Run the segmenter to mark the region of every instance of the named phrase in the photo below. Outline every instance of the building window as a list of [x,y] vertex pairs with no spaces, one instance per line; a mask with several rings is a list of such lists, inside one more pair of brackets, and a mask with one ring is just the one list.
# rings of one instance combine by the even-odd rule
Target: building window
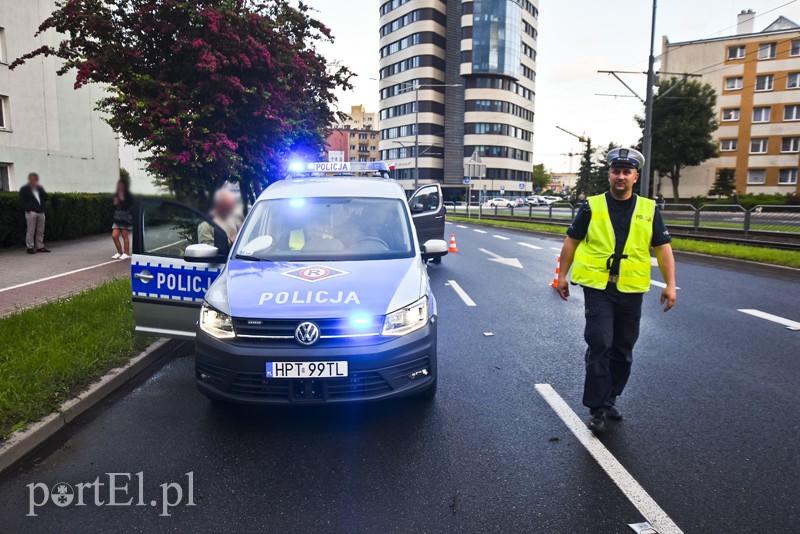
[[791,48],[790,55],[793,56],[799,56],[800,54],[800,40],[793,40],[791,43]]
[[800,120],[800,105],[787,105],[784,109],[784,121],[793,121]]
[[794,73],[789,73],[787,77],[787,89],[796,89],[800,88],[800,75],[799,71]]
[[781,144],[781,153],[795,153],[800,152],[800,137],[783,137]]
[[746,53],[745,49],[746,50],[745,46],[732,46],[728,48],[728,59],[731,60],[741,59],[745,57]]
[[778,183],[780,185],[792,185],[797,184],[798,169],[794,168],[790,168],[788,169],[781,169],[780,171]]
[[9,170],[10,164],[0,163],[0,191],[10,191],[10,180],[9,176],[10,174]]
[[738,139],[723,139],[720,143],[720,151],[728,152],[729,151],[736,151],[738,148]]
[[743,84],[743,77],[729,77],[731,78],[726,78],[725,83],[725,90],[737,90],[742,88]]
[[767,153],[768,143],[768,138],[752,138],[750,144],[750,154],[763,154]]
[[722,116],[723,121],[739,121],[740,109],[738,108],[726,108],[728,109],[723,109]]
[[9,108],[8,97],[0,94],[0,130],[4,130],[7,131],[11,129],[10,125],[9,114]]
[[755,107],[753,110],[753,117],[752,122],[769,122],[771,114],[770,112],[771,108],[767,106],[768,107]]
[[758,58],[760,60],[774,59],[776,55],[776,43],[764,43],[759,45]]
[[769,74],[767,75],[760,75],[756,77],[755,91],[772,91],[774,84],[774,74]]
[[4,64],[8,63],[6,50],[5,33],[5,29],[0,26],[0,63]]
[[756,185],[765,184],[766,171],[765,169],[748,169],[747,182],[749,184]]

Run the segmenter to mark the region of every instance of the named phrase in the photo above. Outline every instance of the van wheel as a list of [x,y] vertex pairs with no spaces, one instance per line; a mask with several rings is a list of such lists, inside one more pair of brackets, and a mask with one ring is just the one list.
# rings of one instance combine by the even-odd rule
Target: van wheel
[[414,395],[414,398],[423,401],[431,401],[435,398],[437,391],[437,386],[438,376],[429,386],[428,388],[421,392]]
[[432,264],[441,264],[442,260],[442,259],[441,255],[430,260]]

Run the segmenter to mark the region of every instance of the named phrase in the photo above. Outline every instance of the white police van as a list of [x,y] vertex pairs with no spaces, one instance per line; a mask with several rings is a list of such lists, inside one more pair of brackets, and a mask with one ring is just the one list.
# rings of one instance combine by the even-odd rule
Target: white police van
[[[402,187],[389,177],[386,163],[325,163],[309,164],[289,178],[269,186],[253,206],[232,246],[224,232],[207,216],[187,206],[167,200],[142,199],[137,211],[132,265],[133,303],[137,331],[196,341],[196,379],[199,390],[211,399],[257,404],[304,403],[331,403],[411,396],[434,398],[437,382],[437,310],[425,263],[445,255],[443,198],[439,184],[422,186],[407,202]],[[215,233],[215,245],[198,244],[198,226],[211,223]]]

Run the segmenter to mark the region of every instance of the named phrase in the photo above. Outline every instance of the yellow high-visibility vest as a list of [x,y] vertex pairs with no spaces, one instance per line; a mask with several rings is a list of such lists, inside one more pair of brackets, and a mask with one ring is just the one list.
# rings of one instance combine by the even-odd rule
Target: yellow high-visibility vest
[[[591,219],[586,237],[577,248],[572,269],[571,281],[575,283],[592,288],[603,290],[607,287],[611,265],[615,254],[615,237],[605,193],[588,198],[591,214]],[[655,214],[655,201],[635,195],[635,206],[631,220],[630,229],[619,264],[619,277],[616,285],[618,290],[625,293],[643,293],[649,291],[651,267],[650,248],[652,237],[653,218]]]
[[290,231],[289,246],[290,250],[302,250],[305,244],[305,240],[304,231],[301,229],[296,229]]

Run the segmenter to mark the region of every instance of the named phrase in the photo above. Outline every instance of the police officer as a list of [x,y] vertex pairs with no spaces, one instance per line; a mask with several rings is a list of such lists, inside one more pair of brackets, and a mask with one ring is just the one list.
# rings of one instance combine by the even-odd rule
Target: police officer
[[569,229],[561,253],[561,266],[557,288],[562,299],[567,300],[570,288],[565,274],[572,268],[571,282],[584,287],[586,324],[584,336],[588,347],[585,354],[585,379],[583,404],[590,409],[589,429],[596,433],[606,432],[606,419],[621,420],[622,415],[616,404],[617,397],[622,394],[630,374],[633,348],[638,337],[643,294],[650,289],[651,260],[649,251],[652,246],[666,284],[660,299],[666,313],[676,302],[675,266],[669,235],[654,201],[633,194],[633,187],[644,164],[644,156],[631,148],[619,148],[608,152],[610,192],[590,197],[583,203]]

